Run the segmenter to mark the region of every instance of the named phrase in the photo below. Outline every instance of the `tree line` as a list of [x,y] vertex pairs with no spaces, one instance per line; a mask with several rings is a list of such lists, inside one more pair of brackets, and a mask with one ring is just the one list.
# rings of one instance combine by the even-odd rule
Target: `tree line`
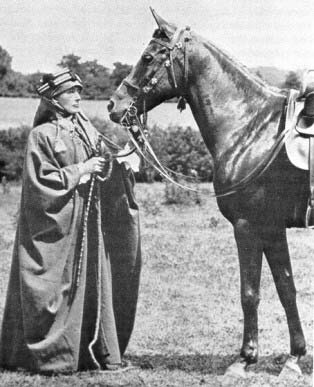
[[[113,69],[110,69],[98,63],[98,60],[86,61],[82,61],[81,57],[73,54],[69,54],[62,57],[58,65],[60,69],[67,67],[79,75],[83,81],[84,87],[82,94],[83,99],[108,99],[113,92],[121,82],[128,74],[131,70],[131,66],[120,62],[113,63]],[[37,72],[25,75],[12,69],[12,58],[6,50],[0,46],[0,97],[37,97],[36,88],[40,83],[43,73]]]
[[[213,166],[212,159],[205,146],[199,132],[188,127],[184,128],[176,126],[171,126],[165,129],[154,126],[149,129],[150,135],[150,141],[160,161],[167,167],[177,173],[177,176],[186,175],[192,175],[197,176],[199,181],[212,181],[213,175]],[[73,54],[69,54],[62,57],[58,67],[63,68],[68,67],[80,76],[84,84],[82,98],[87,99],[107,99],[131,70],[131,65],[115,62],[111,70],[98,63],[97,60],[89,61],[82,61],[81,57]],[[10,180],[20,180],[22,173],[25,147],[30,128],[26,126],[0,131],[0,177],[5,176]],[[37,97],[36,90],[43,73],[38,72],[27,75],[14,71],[11,66],[12,58],[7,51],[0,46],[0,96],[7,97]],[[127,140],[127,135],[123,129],[108,121],[94,119],[93,123],[99,131],[106,135],[118,144],[123,145]],[[149,182],[162,179],[160,175],[150,166],[143,162],[141,172],[136,175],[137,181]],[[287,73],[285,81],[280,86],[284,88],[293,88],[298,89],[300,85],[300,78],[298,73],[291,71]],[[267,81],[261,72],[255,71],[257,75]]]
[[[128,64],[124,64],[118,61],[113,64],[113,69],[110,69],[100,64],[97,60],[87,61],[82,61],[81,57],[74,54],[69,54],[62,57],[58,65],[60,69],[67,67],[79,75],[83,81],[84,87],[82,94],[83,99],[108,99],[112,93],[131,70],[132,66]],[[37,72],[25,75],[12,69],[12,58],[8,52],[0,46],[0,96],[5,97],[37,97],[36,90],[36,86],[38,86],[43,74],[42,72]],[[284,88],[294,88],[298,89],[300,85],[300,77],[298,73],[294,71],[288,72],[284,81],[281,85],[274,84],[264,75],[260,69],[252,70],[260,77],[272,85]]]

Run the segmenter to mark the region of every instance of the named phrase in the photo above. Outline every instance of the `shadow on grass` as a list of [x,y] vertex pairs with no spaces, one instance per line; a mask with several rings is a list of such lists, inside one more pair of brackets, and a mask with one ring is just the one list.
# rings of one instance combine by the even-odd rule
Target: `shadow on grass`
[[[132,355],[126,357],[135,365],[144,370],[161,368],[171,370],[178,370],[186,372],[195,372],[203,374],[208,374],[223,375],[228,367],[239,358],[235,355],[229,355],[221,356],[217,355],[193,354],[189,354],[183,355],[174,353],[173,355],[164,355],[160,354],[144,355],[140,356]],[[248,370],[255,373],[264,372],[275,375],[279,374],[287,358],[287,354],[273,355],[260,357],[258,363],[248,367]],[[300,365],[303,374],[312,374],[313,370],[313,355],[307,355],[301,358]]]

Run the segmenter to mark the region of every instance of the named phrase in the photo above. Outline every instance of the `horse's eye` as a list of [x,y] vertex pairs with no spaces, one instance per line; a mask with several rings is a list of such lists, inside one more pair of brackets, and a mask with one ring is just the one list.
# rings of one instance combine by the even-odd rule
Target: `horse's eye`
[[153,56],[149,54],[145,54],[142,56],[142,60],[146,63],[150,63],[153,59]]

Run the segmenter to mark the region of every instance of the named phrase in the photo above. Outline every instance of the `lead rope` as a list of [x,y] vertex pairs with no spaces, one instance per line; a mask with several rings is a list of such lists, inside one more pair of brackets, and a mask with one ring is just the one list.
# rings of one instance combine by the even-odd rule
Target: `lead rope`
[[76,269],[75,272],[74,279],[71,291],[70,300],[72,301],[80,284],[80,280],[82,269],[82,265],[84,253],[85,243],[87,231],[87,224],[90,208],[93,191],[94,189],[96,176],[93,173],[91,180],[88,196],[87,204],[84,210],[84,214],[82,232],[80,249],[79,256]]
[[[73,284],[72,285],[70,295],[70,301],[72,301],[80,284],[80,279],[82,270],[82,266],[85,248],[85,244],[87,233],[87,225],[94,188],[96,179],[103,182],[109,179],[111,175],[113,166],[113,159],[106,154],[107,160],[109,163],[108,170],[105,176],[103,177],[94,173],[92,174],[88,197],[86,206],[84,210],[84,214],[83,221],[81,242],[79,256],[74,276]],[[99,156],[101,152],[101,143],[102,139],[100,135],[96,145],[96,156]],[[99,201],[99,189],[97,189],[97,194],[96,200]]]
[[[93,347],[96,342],[98,338],[100,324],[101,314],[101,300],[102,302],[101,295],[101,282],[102,262],[100,258],[101,254],[100,253],[100,236],[102,235],[101,226],[102,221],[101,220],[101,206],[99,205],[97,216],[98,245],[97,252],[98,253],[97,284],[97,310],[96,323],[94,335],[92,340],[88,346],[89,352],[94,363],[98,369],[101,369],[101,365],[97,360],[93,350]],[[99,199],[100,197],[100,187],[97,183],[97,193],[98,203],[100,203]]]

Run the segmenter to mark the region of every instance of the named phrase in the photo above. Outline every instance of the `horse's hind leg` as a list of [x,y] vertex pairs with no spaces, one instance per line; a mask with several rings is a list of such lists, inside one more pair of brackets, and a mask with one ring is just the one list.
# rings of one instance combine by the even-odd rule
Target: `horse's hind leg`
[[285,229],[274,229],[269,229],[264,237],[264,251],[272,273],[276,286],[279,297],[285,311],[289,328],[290,338],[291,355],[298,357],[306,353],[306,348],[305,341],[301,325],[296,302],[296,293],[287,242]]
[[238,249],[240,267],[241,289],[241,301],[244,317],[244,325],[243,342],[241,350],[241,355],[248,364],[256,362],[258,358],[258,313],[259,295],[261,272],[263,248],[261,239],[258,234],[256,228],[248,221],[240,218],[234,225],[234,231]]

